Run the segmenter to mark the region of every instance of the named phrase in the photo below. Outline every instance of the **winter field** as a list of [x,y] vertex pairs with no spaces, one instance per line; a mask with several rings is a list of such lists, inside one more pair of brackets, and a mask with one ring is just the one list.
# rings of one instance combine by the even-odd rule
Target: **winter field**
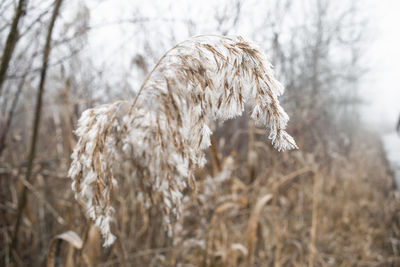
[[[378,52],[371,48],[372,40],[383,38],[374,33],[375,20],[365,10],[365,1],[287,0],[182,1],[164,0],[140,1],[116,0],[2,0],[0,4],[0,266],[204,266],[400,266],[400,137],[397,133],[381,134],[395,128],[392,121],[398,114],[388,87],[374,83],[375,94],[371,92],[371,80],[378,77],[377,65],[372,59]],[[392,56],[378,62],[396,62]]]
[[398,133],[392,132],[392,133],[384,135],[383,138],[384,149],[391,168],[394,173],[396,185],[399,190],[400,186],[400,137]]

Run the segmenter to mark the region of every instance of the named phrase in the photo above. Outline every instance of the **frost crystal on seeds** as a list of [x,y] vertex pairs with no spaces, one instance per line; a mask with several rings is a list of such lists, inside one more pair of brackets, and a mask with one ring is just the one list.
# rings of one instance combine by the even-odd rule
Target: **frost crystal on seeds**
[[138,188],[140,198],[146,206],[156,202],[163,204],[164,222],[170,233],[174,219],[181,214],[183,191],[188,185],[194,186],[194,168],[204,166],[205,158],[202,150],[210,146],[211,127],[216,119],[222,121],[242,115],[246,102],[252,109],[251,116],[258,124],[269,128],[269,136],[274,147],[280,151],[297,147],[295,141],[285,130],[289,118],[279,103],[278,98],[283,92],[283,87],[274,77],[271,65],[258,47],[240,37],[232,38],[217,36],[198,36],[178,44],[165,54],[145,80],[134,102],[131,106],[123,102],[98,107],[85,111],[80,118],[76,132],[79,141],[73,153],[69,175],[73,180],[72,186],[76,198],[85,204],[89,215],[100,228],[105,240],[105,245],[113,244],[115,237],[111,234],[110,225],[113,214],[111,199],[112,188],[116,185],[114,174],[119,164],[129,165],[131,172],[130,177]]

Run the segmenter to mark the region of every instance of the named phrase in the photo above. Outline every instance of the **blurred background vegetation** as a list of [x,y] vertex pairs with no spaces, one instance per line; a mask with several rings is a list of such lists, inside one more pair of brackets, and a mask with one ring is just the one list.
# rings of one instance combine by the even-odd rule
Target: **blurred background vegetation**
[[[1,0],[0,8],[0,265],[5,266],[42,266],[48,263],[70,266],[400,266],[399,237],[399,196],[378,135],[367,128],[360,120],[364,80],[370,69],[365,54],[371,41],[368,18],[363,12],[362,1],[295,0],[171,1],[125,1],[95,0],[73,1],[49,0]],[[178,42],[199,34],[242,35],[258,44],[274,64],[278,79],[287,87],[281,103],[291,118],[288,131],[297,140],[300,150],[278,153],[270,147],[264,130],[258,129],[244,116],[227,122],[214,129],[214,142],[209,152],[207,166],[197,173],[197,192],[185,191],[185,212],[171,237],[162,226],[160,206],[144,207],[136,198],[135,188],[121,170],[119,187],[115,189],[116,222],[113,226],[118,239],[112,247],[104,248],[98,231],[86,217],[83,209],[74,199],[71,189],[71,181],[67,176],[72,149],[77,141],[73,133],[78,118],[85,109],[120,99],[133,99],[145,76],[164,52]]]

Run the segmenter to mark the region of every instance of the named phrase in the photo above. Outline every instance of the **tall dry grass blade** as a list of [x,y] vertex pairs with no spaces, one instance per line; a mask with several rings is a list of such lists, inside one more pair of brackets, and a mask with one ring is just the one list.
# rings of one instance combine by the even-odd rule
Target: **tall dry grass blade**
[[56,260],[57,259],[61,244],[62,241],[66,241],[77,249],[81,249],[83,244],[83,243],[81,239],[75,232],[71,231],[67,231],[55,237],[52,241],[49,247],[49,251],[47,259],[47,267],[51,267],[55,266]]
[[258,222],[258,219],[261,213],[263,207],[270,201],[271,201],[273,196],[271,194],[267,194],[258,200],[251,214],[248,225],[247,234],[247,252],[248,250],[247,259],[247,266],[252,266],[253,262],[253,248],[255,240]]
[[92,224],[91,223],[88,230],[86,239],[84,243],[84,246],[82,250],[82,254],[84,255],[84,261],[86,265],[90,267],[92,266],[96,266],[96,261],[100,259],[101,253],[101,244],[102,242],[100,232],[99,232],[97,227]]
[[197,36],[177,45],[166,53],[147,77],[133,103],[126,113],[123,109],[127,105],[120,102],[91,109],[84,112],[79,120],[77,132],[79,140],[72,156],[73,160],[69,173],[72,180],[76,198],[85,204],[89,214],[100,228],[105,240],[105,245],[111,245],[115,238],[111,233],[110,228],[113,212],[111,204],[111,195],[112,187],[117,184],[113,174],[120,164],[130,164],[132,171],[131,176],[138,189],[138,198],[148,207],[157,202],[161,204],[164,215],[164,224],[171,234],[173,221],[181,214],[183,191],[188,185],[194,186],[194,170],[206,164],[203,150],[210,146],[213,122],[217,120],[223,121],[241,115],[247,102],[252,108],[251,117],[257,123],[269,128],[269,137],[276,149],[281,150],[296,148],[296,144],[292,137],[286,133],[285,129],[289,118],[279,103],[278,98],[283,92],[283,87],[274,77],[270,64],[258,47],[240,37],[232,38],[217,36]]
[[214,136],[210,136],[210,148],[212,157],[213,171],[213,175],[216,176],[222,169],[220,161],[218,154],[218,153]]
[[314,174],[313,191],[313,198],[312,215],[312,219],[311,234],[309,247],[310,251],[309,258],[309,267],[313,267],[314,265],[314,261],[316,250],[316,244],[315,246],[317,230],[318,216],[318,205],[319,201],[320,183],[320,178],[318,174]]
[[257,158],[258,156],[255,147],[255,127],[254,122],[250,121],[249,120],[248,131],[248,140],[249,138],[248,145],[247,161],[248,175],[248,184],[252,184],[255,178],[256,174],[256,170]]

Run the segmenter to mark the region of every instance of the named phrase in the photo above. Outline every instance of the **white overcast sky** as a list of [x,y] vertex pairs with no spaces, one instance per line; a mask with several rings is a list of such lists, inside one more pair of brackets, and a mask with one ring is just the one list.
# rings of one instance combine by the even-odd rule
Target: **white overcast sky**
[[394,127],[396,121],[400,115],[400,0],[369,0],[368,13],[370,13],[370,24],[372,28],[374,41],[372,42],[372,46],[368,51],[367,56],[372,64],[371,72],[367,74],[367,78],[363,86],[366,90],[364,96],[367,102],[367,106],[365,106],[363,114],[366,121],[372,123],[376,126]]
[[[365,121],[374,127],[387,129],[393,129],[400,114],[400,0],[361,0],[364,10],[369,21],[369,32],[366,34],[369,36],[370,47],[366,50],[365,61],[370,71],[365,77],[364,83],[361,86],[363,100],[366,102],[362,109],[362,116]],[[122,18],[130,14],[132,2],[127,0],[108,0],[98,4],[93,6],[89,8],[95,7],[92,14],[95,18],[97,14],[107,14],[106,20],[115,21],[113,13],[118,14],[117,18]],[[121,39],[119,36],[113,36],[111,31],[103,31],[104,36],[97,35],[96,44],[102,43],[106,46],[110,45],[109,40]],[[164,2],[158,0],[156,5],[158,9],[163,9],[168,10],[171,6],[158,6]],[[135,44],[130,44],[132,48]],[[105,20],[104,17],[99,20]]]

